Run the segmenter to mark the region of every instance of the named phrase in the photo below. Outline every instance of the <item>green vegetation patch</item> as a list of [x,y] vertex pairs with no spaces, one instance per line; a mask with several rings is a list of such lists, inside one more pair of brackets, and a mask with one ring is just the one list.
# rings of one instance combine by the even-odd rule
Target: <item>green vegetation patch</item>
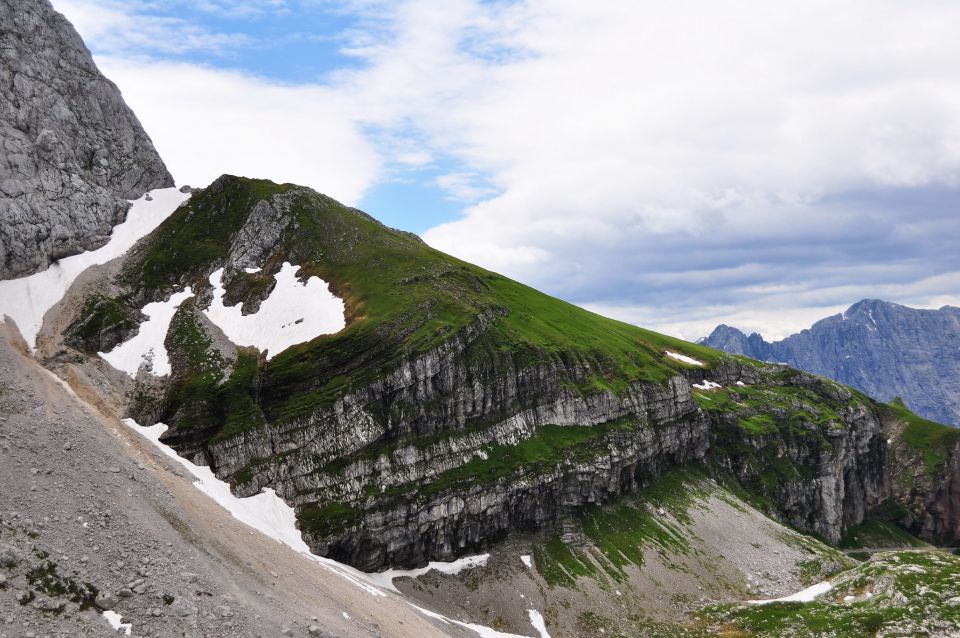
[[341,534],[360,523],[362,519],[362,512],[348,504],[335,502],[329,502],[321,505],[306,505],[298,510],[298,519],[301,530],[306,533],[320,537],[328,537]]
[[234,360],[227,361],[215,347],[197,317],[197,311],[191,299],[182,304],[173,317],[165,344],[173,361],[174,373],[166,399],[167,406],[162,420],[175,421],[179,432],[197,431],[207,432],[212,440],[220,440],[264,424],[265,419],[255,398],[259,366],[257,353],[249,349],[239,349]]
[[956,577],[960,570],[960,558],[941,552],[893,552],[874,555],[870,560],[831,579],[835,584],[834,589],[810,603],[773,603],[765,605],[718,605],[707,607],[701,614],[701,620],[717,630],[723,629],[728,635],[751,636],[858,638],[865,636],[946,636],[960,633],[960,580]]
[[125,304],[123,298],[110,297],[97,293],[87,298],[80,314],[81,318],[79,323],[72,327],[71,333],[81,340],[84,346],[97,350],[102,349],[101,340],[103,335],[110,332],[131,330],[137,326],[137,322]]
[[880,520],[869,520],[849,529],[838,546],[847,549],[872,548],[892,548],[929,547],[929,544],[916,537],[892,523]]
[[553,536],[546,543],[535,545],[533,555],[535,564],[538,572],[551,587],[560,586],[571,589],[575,587],[577,577],[595,577],[599,575],[598,567],[585,552],[579,548],[567,544],[558,536]]
[[579,523],[588,542],[583,546],[567,543],[555,536],[534,548],[534,556],[538,571],[550,585],[574,588],[577,577],[589,577],[603,584],[608,577],[618,583],[627,579],[625,567],[629,565],[643,566],[645,549],[657,551],[666,556],[690,553],[691,532],[686,526],[692,522],[688,510],[716,488],[707,483],[698,472],[675,469],[643,490],[629,502],[616,505],[591,507],[584,511]]
[[44,558],[40,564],[27,571],[25,575],[27,583],[31,588],[28,595],[32,597],[34,590],[52,598],[64,598],[79,605],[81,610],[85,610],[94,606],[94,601],[98,594],[98,589],[90,583],[78,581],[73,578],[58,574],[58,565],[46,558],[46,552],[34,552]]
[[539,428],[533,436],[514,445],[492,445],[483,450],[484,456],[476,456],[463,465],[440,474],[427,484],[405,484],[392,487],[387,490],[387,495],[404,495],[415,491],[423,495],[430,495],[452,488],[489,483],[505,478],[552,470],[564,462],[593,459],[604,446],[605,436],[616,431],[631,431],[634,427],[623,420],[592,426],[569,426],[545,425]]
[[960,429],[954,428],[925,419],[913,413],[903,402],[900,398],[895,398],[888,406],[897,418],[904,423],[902,439],[910,448],[922,457],[927,473],[932,476],[936,476],[944,470],[948,462],[950,453],[960,440]]

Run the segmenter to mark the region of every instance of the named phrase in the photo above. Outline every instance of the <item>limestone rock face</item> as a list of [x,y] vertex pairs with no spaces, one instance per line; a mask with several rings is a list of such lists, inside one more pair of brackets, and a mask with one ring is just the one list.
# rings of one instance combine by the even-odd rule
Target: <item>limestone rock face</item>
[[701,343],[728,352],[767,361],[782,362],[806,371],[825,376],[861,390],[871,396],[885,402],[899,395],[908,407],[925,418],[960,427],[960,308],[945,306],[937,310],[921,310],[878,300],[862,300],[842,314],[823,319],[810,328],[780,341],[767,342],[758,334],[746,335],[738,329],[723,325],[719,326]]
[[41,270],[55,260],[104,245],[114,225],[125,220],[129,199],[136,199],[149,190],[173,185],[173,180],[133,112],[126,106],[117,87],[100,73],[80,37],[69,22],[54,10],[49,0],[0,0],[0,113],[0,280],[22,276]]

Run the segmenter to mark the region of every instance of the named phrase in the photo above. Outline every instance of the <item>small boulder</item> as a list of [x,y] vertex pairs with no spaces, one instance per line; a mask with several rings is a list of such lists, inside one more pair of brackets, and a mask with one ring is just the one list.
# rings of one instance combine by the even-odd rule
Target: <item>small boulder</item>
[[16,550],[12,546],[6,545],[2,545],[0,548],[0,567],[8,568],[16,566],[19,561],[19,556]]
[[94,602],[97,607],[103,610],[113,610],[119,602],[117,596],[110,592],[102,592],[95,600]]

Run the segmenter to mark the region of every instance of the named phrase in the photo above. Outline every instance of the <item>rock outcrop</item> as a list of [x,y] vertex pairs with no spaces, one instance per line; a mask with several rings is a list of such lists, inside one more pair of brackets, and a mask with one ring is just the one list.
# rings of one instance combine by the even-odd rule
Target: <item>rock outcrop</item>
[[150,189],[173,186],[173,180],[133,112],[126,106],[117,87],[100,73],[80,37],[69,22],[54,10],[49,0],[0,0],[0,101],[0,143],[3,151],[0,163],[0,280],[21,276],[41,270],[54,260],[104,245],[114,225],[123,221],[129,206],[126,200],[138,198]]
[[780,341],[767,342],[758,334],[746,335],[735,328],[721,325],[699,343],[734,354],[740,354],[764,361],[781,362],[806,371],[825,376],[858,389],[881,401],[887,402],[898,396],[917,414],[938,422],[960,427],[960,308],[945,306],[937,310],[916,309],[878,300],[861,300],[842,314],[823,319],[808,329]]

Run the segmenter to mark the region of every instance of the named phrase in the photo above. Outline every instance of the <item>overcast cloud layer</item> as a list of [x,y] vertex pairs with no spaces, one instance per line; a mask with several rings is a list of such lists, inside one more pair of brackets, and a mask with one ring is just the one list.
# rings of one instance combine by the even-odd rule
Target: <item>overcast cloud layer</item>
[[336,35],[353,62],[310,85],[291,85],[216,65],[192,63],[188,53],[256,46],[256,33],[214,31],[202,22],[144,15],[151,3],[55,0],[94,48],[101,68],[120,86],[180,182],[204,184],[224,171],[306,184],[355,205],[373,187],[430,164],[451,168],[432,182],[464,205],[463,215],[424,233],[429,244],[593,309],[693,340],[721,321],[777,339],[866,296],[930,307],[960,301],[960,8],[951,2],[585,2],[574,0],[517,3],[456,0],[321,2],[209,1],[209,12],[254,17],[268,11],[331,10],[356,16],[360,26]]

